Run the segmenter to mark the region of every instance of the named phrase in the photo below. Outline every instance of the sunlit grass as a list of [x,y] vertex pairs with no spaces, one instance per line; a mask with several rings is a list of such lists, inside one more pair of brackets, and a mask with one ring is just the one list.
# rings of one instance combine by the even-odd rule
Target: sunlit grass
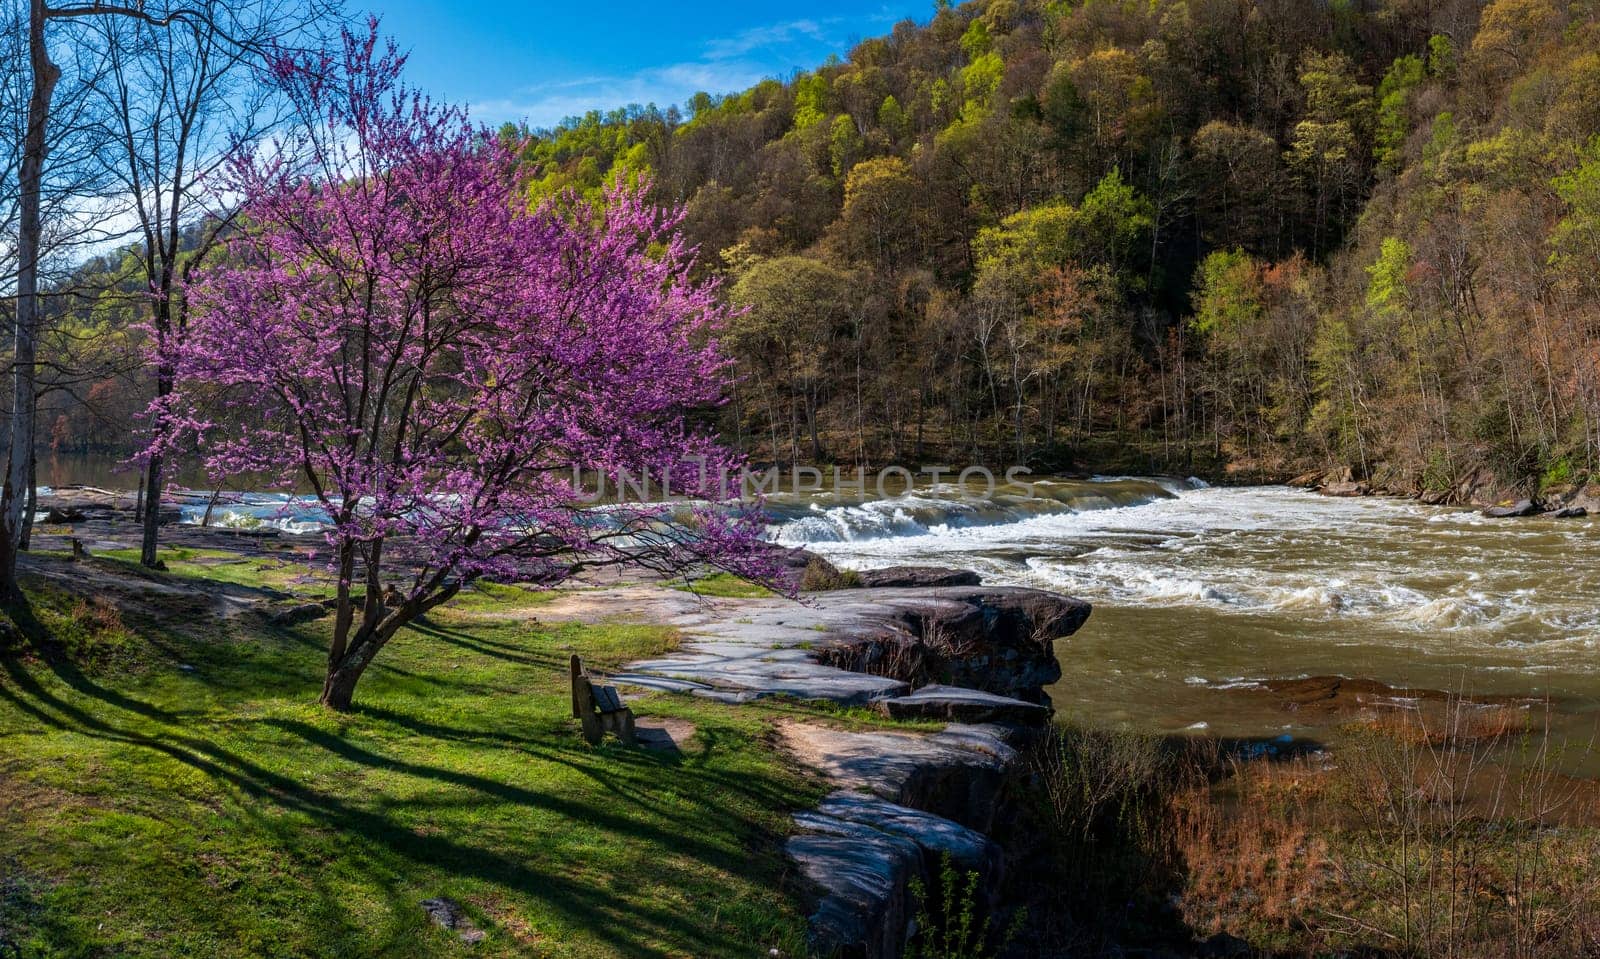
[[[584,743],[568,710],[567,659],[576,650],[599,671],[668,651],[678,637],[662,626],[560,625],[467,615],[477,602],[522,602],[541,593],[494,587],[398,636],[361,683],[355,714],[340,716],[317,707],[327,621],[283,632],[253,619],[130,626],[78,599],[39,593],[40,620],[85,654],[47,664],[8,658],[0,675],[0,927],[32,957],[118,956],[750,956],[772,948],[803,955],[797,891],[785,886],[780,844],[792,810],[814,804],[822,787],[790,768],[769,742],[768,722],[784,709],[743,709],[669,695],[632,700],[643,724],[666,715],[693,722],[697,732],[681,755]],[[202,551],[171,551],[172,574],[261,584],[278,574],[258,560],[217,563]],[[429,924],[418,902],[439,895],[458,900],[489,937],[471,948]]]

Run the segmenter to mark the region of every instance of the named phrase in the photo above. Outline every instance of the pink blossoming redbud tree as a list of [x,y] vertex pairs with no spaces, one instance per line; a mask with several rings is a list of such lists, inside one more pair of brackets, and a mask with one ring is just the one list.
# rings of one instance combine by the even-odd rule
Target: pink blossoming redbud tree
[[[322,703],[348,710],[358,678],[397,631],[480,577],[555,582],[590,564],[635,563],[671,573],[712,567],[764,582],[774,577],[754,510],[720,502],[733,457],[691,422],[693,413],[719,404],[730,369],[713,338],[726,313],[707,285],[690,282],[691,255],[676,231],[678,216],[652,207],[638,189],[617,188],[597,207],[570,200],[529,209],[517,182],[516,149],[470,125],[464,114],[418,97],[399,84],[403,58],[378,39],[375,22],[366,36],[345,35],[342,56],[283,56],[272,70],[299,107],[302,130],[273,150],[242,151],[229,163],[224,190],[244,205],[230,254],[194,279],[188,335],[168,349],[178,386],[153,415],[159,449],[198,449],[216,476],[265,475],[311,492],[326,514],[338,595]],[[574,482],[575,470],[606,477],[650,475],[692,504],[667,513],[646,503],[592,508]]]

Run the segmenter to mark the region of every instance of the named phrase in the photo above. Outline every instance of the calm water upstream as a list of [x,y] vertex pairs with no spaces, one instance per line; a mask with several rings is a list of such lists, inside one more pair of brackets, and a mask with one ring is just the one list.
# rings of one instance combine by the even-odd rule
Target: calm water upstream
[[1391,685],[1552,698],[1563,733],[1585,739],[1593,734],[1600,707],[1600,520],[1490,520],[1470,511],[1383,499],[1336,499],[1287,488],[1196,488],[1183,482],[1111,479],[1047,483],[971,499],[948,487],[888,500],[845,499],[824,494],[780,500],[776,537],[857,569],[912,562],[978,569],[988,582],[1049,588],[1091,600],[1096,610],[1080,634],[1058,644],[1066,677],[1049,692],[1062,713],[1160,731],[1206,729],[1224,735],[1316,735],[1268,697],[1240,693],[1260,680],[1325,675],[1371,678]]

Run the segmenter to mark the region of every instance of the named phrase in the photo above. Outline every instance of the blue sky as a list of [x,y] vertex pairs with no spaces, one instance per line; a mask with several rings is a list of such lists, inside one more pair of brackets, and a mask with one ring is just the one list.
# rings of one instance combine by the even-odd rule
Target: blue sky
[[857,40],[886,33],[896,21],[911,16],[924,21],[933,13],[933,0],[868,0],[864,3],[823,0],[784,4],[766,2],[650,3],[513,2],[509,0],[369,0],[383,20],[383,30],[410,52],[409,83],[433,95],[469,105],[475,118],[488,124],[526,120],[536,127],[553,124],[566,116],[633,103],[680,104],[697,90],[720,93],[740,90],[761,79],[817,65],[833,52],[843,56]]

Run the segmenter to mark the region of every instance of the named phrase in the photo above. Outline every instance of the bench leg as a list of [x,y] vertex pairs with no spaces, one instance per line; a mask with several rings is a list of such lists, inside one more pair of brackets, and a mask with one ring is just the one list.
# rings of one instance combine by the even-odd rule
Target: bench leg
[[620,715],[618,735],[622,742],[631,746],[636,744],[634,717],[631,710],[624,710]]
[[590,745],[599,745],[603,738],[604,731],[600,717],[591,711],[581,717],[582,722],[583,736]]

